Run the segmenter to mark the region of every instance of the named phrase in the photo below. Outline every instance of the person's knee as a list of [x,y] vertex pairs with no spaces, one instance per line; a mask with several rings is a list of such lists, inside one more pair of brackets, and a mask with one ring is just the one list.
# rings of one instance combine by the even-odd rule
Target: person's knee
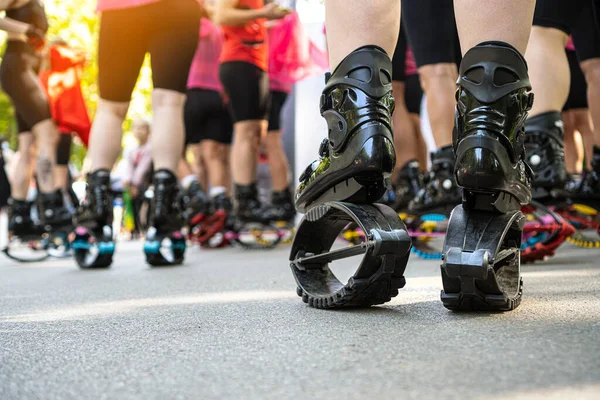
[[276,150],[283,149],[283,144],[280,131],[274,131],[267,134],[265,140],[265,145],[270,149]]
[[207,140],[202,143],[202,158],[207,162],[211,163],[218,162],[222,161],[225,150],[226,145],[211,140]]
[[129,106],[129,102],[117,102],[99,99],[97,107],[97,114],[96,118],[102,118],[102,115],[106,115],[106,114],[114,116],[116,118],[124,121],[128,111]]
[[419,75],[423,89],[430,97],[432,93],[440,93],[440,88],[452,85],[454,87],[458,75],[458,71],[456,65],[452,63],[442,63],[438,64],[435,64],[423,66],[419,68]]
[[152,93],[152,106],[154,110],[162,108],[175,108],[180,107],[183,109],[186,99],[186,95],[182,93],[171,90],[163,89],[154,89]]
[[589,59],[582,62],[581,65],[582,70],[584,73],[588,88],[593,88],[598,90],[600,83],[600,58],[592,58],[594,59]]
[[584,134],[591,131],[591,126],[590,115],[588,109],[579,109],[574,112],[573,118],[573,127],[581,133]]
[[567,44],[569,36],[562,30],[550,27],[533,26],[531,30],[530,38],[529,42],[529,46],[535,46],[539,43],[541,47],[547,50],[549,46],[560,48],[562,51]]
[[47,148],[54,148],[56,145],[59,138],[59,133],[57,127],[52,119],[47,119],[37,123],[32,127],[32,131],[34,135],[39,147],[44,149]]
[[257,151],[260,144],[262,128],[259,122],[252,122],[246,121],[238,124],[235,129],[234,141],[239,144],[246,146],[250,146]]

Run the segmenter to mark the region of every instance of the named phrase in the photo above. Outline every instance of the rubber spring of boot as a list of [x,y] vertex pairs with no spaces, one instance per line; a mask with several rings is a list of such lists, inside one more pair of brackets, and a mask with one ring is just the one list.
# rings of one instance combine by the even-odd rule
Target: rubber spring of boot
[[[146,256],[146,260],[148,264],[154,267],[167,266],[173,266],[182,264],[184,260],[186,245],[185,239],[180,232],[174,232],[168,236],[157,234],[152,234],[148,233],[147,240],[144,244],[144,252]],[[170,239],[167,246],[163,245],[166,239]]]
[[570,243],[578,247],[585,248],[600,248],[600,240],[586,237],[581,232],[577,232],[572,235],[566,239]]
[[525,218],[520,210],[503,213],[473,210],[466,211],[460,204],[452,212],[444,245],[444,258],[441,267],[443,286],[441,299],[445,307],[452,310],[475,311],[507,311],[516,308],[520,303],[522,296],[522,280],[520,276],[520,249]]
[[213,246],[211,240],[216,235],[223,232],[227,215],[225,211],[221,210],[218,210],[210,216],[202,215],[202,217],[197,216],[191,219],[190,239],[200,244],[200,246],[207,248],[217,248],[222,246],[223,241],[219,242],[219,245]]
[[[558,214],[542,204],[532,200],[531,205],[535,210],[532,214],[540,221],[532,224],[526,223],[524,227],[524,232],[534,232],[538,234],[543,234],[541,240],[534,240],[529,244],[525,244],[521,251],[521,263],[528,263],[543,260],[554,255],[557,248],[575,233],[575,228]],[[553,222],[549,223],[542,221],[540,215],[546,215],[550,217]]]
[[[240,225],[235,227],[233,231],[230,231],[225,234],[225,239],[229,242],[237,245],[246,250],[268,250],[276,248],[280,244],[282,239],[286,234],[273,224],[249,223],[240,223]],[[247,237],[252,237],[252,239],[248,241]]]
[[47,252],[51,257],[56,258],[62,259],[71,257],[73,254],[72,248],[69,239],[69,234],[72,228],[68,229],[61,229],[50,233],[48,240],[48,245]]
[[427,242],[423,242],[417,239],[414,244],[412,251],[414,253],[419,257],[425,260],[442,260],[443,256],[442,252],[438,251],[430,246]]
[[600,224],[597,217],[598,213],[596,208],[600,206],[596,201],[592,201],[588,204],[584,204],[576,202],[570,206],[557,209],[557,213],[578,229],[573,235],[569,236],[566,240],[576,246],[584,248],[600,248],[600,240],[586,236],[579,230],[588,229],[595,229],[600,235]]
[[[385,303],[398,294],[398,290],[406,284],[404,273],[410,254],[411,240],[404,224],[392,208],[379,204],[362,205],[340,202],[328,202],[313,208],[304,216],[298,228],[292,247],[290,258],[290,265],[298,286],[297,293],[310,307],[329,309],[348,307],[363,307]],[[346,284],[341,283],[328,266],[330,262],[362,254],[362,259],[356,271]],[[357,245],[335,250],[331,249],[338,236],[348,224],[353,222],[365,233],[365,241]]]
[[81,227],[75,228],[75,237],[71,245],[76,263],[82,269],[86,269],[107,268],[111,266],[113,256],[115,249],[115,244],[112,238],[112,228],[105,226],[97,232],[91,233],[85,228]]
[[[21,235],[15,235],[9,238],[9,241],[6,246],[2,251],[9,259],[22,263],[32,263],[44,261],[50,257],[48,250],[49,246],[47,234],[40,232],[39,234]],[[20,244],[18,243],[25,244],[26,242],[26,246],[30,251],[31,249],[32,257],[24,257],[13,251],[15,245]]]

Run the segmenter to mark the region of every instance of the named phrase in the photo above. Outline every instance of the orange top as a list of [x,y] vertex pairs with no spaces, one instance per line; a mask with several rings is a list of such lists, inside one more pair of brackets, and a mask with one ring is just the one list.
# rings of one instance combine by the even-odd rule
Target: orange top
[[[242,26],[223,26],[224,41],[220,59],[220,62],[239,61],[247,62],[257,66],[264,71],[268,71],[267,31],[265,23],[266,19],[257,19],[249,22]],[[239,0],[237,9],[262,9],[264,6],[264,0]]]

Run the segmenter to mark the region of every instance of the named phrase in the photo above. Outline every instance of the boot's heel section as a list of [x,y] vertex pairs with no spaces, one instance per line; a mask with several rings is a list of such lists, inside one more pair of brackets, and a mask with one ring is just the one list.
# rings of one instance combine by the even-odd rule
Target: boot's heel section
[[466,150],[457,160],[455,172],[458,185],[467,190],[478,191],[493,191],[502,190],[505,185],[505,181],[504,172],[497,157],[493,152],[485,148],[477,147]]
[[353,165],[358,167],[362,170],[368,170],[379,174],[384,178],[390,177],[395,167],[396,161],[395,149],[392,140],[386,136],[380,134],[372,136],[365,141],[362,146],[362,149],[358,152]]
[[504,192],[509,194],[522,204],[528,203],[531,198],[531,193],[527,182],[519,178],[526,174],[526,166],[523,162],[513,163],[507,149],[495,138],[485,135],[468,136],[457,145],[456,155],[455,174],[458,185],[467,191],[492,193],[499,192]]

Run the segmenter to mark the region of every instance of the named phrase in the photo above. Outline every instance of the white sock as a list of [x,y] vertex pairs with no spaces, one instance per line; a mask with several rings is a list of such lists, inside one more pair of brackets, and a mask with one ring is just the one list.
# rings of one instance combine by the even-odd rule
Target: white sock
[[191,174],[181,179],[180,183],[183,189],[188,189],[192,182],[194,182],[198,180],[196,175],[192,174]]
[[222,186],[217,186],[215,187],[211,187],[209,193],[211,198],[213,198],[219,195],[226,193],[226,187]]

